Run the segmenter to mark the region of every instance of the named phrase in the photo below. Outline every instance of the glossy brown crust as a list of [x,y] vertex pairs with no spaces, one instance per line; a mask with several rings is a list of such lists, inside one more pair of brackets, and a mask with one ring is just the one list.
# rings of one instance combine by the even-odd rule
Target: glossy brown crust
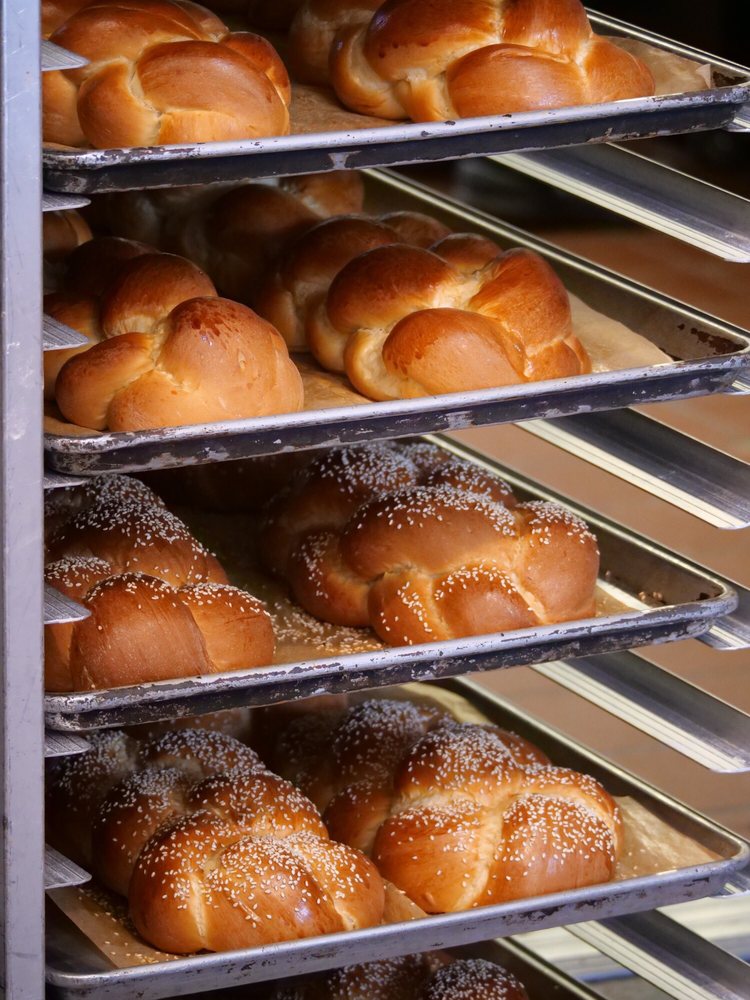
[[445,714],[411,703],[373,700],[351,708],[346,714],[326,719],[313,715],[295,720],[278,736],[271,759],[280,771],[319,799],[330,835],[371,855],[382,874],[427,912],[448,912],[599,883],[612,879],[621,847],[621,821],[616,803],[592,777],[551,765],[545,753],[522,737],[489,724],[458,723]]
[[[462,463],[459,471],[446,453],[432,446],[383,443],[332,449],[319,455],[296,473],[286,489],[280,491],[268,507],[259,541],[261,557],[269,570],[284,576],[291,555],[305,535],[325,529],[340,530],[363,503],[381,494],[394,492],[425,481],[448,481],[452,475],[466,474],[466,464]],[[485,476],[483,481],[488,485],[491,477]],[[503,496],[510,496],[510,491],[506,488]]]
[[[308,350],[308,336],[316,331],[309,323],[310,316],[319,308],[334,278],[342,268],[357,256],[375,248],[395,243],[406,243],[419,246],[431,244],[436,239],[448,234],[446,228],[428,216],[419,213],[399,212],[372,219],[360,216],[338,216],[316,225],[297,240],[280,257],[276,266],[270,269],[254,300],[254,307],[279,330],[292,351]],[[320,361],[326,349],[325,343],[320,343],[316,352]]]
[[332,971],[316,977],[310,977],[291,987],[279,987],[273,996],[273,1000],[529,1000],[526,990],[516,978],[496,964],[480,959],[456,960],[444,965],[445,959],[438,955],[424,954],[379,961]]
[[89,65],[79,70],[43,74],[44,140],[69,146],[120,147],[214,141],[286,134],[289,130],[288,105],[292,96],[288,76],[278,55],[267,40],[247,32],[230,33],[221,20],[199,5],[179,0],[101,0],[83,6],[56,29],[50,40],[89,59]]
[[289,783],[266,769],[251,749],[215,731],[182,729],[141,745],[124,735],[112,750],[97,741],[95,757],[59,767],[49,777],[48,819],[55,843],[83,833],[96,874],[109,888],[128,896],[131,917],[141,937],[158,948],[177,953],[238,948],[374,925],[382,920],[385,888],[372,863],[357,851],[330,840],[314,805]]
[[437,240],[429,250],[401,244],[382,247],[360,254],[339,270],[317,308],[309,314],[305,331],[315,359],[327,369],[344,372],[361,393],[377,400],[474,390],[575,375],[590,371],[590,359],[574,334],[568,293],[550,266],[534,252],[519,248],[502,252],[487,239],[469,234],[457,234]]
[[261,552],[269,569],[286,579],[301,607],[325,621],[354,627],[371,626],[385,642],[393,645],[432,642],[593,616],[599,557],[596,540],[583,522],[560,505],[534,501],[517,504],[506,484],[471,464],[451,458],[435,447],[379,445],[336,450],[311,463],[271,507],[262,535]]
[[221,672],[269,664],[273,657],[274,639],[271,621],[262,603],[241,590],[230,586],[220,563],[193,538],[187,529],[142,483],[122,477],[100,477],[79,488],[57,494],[49,506],[46,581],[60,591],[85,605],[91,616],[79,622],[47,626],[45,633],[45,682],[48,690],[61,691],[119,686],[184,676]]
[[[303,400],[302,381],[277,330],[242,304],[219,298],[209,277],[191,262],[179,256],[154,252],[133,241],[105,238],[82,245],[69,259],[70,293],[63,293],[51,304],[58,316],[85,333],[94,342],[90,348],[69,355],[59,368],[53,360],[45,370],[48,393],[54,383],[55,400],[64,417],[77,425],[102,430],[135,430],[233,419],[299,410]],[[89,291],[85,289],[85,263],[93,262]]]
[[293,66],[303,79],[318,83],[330,81],[342,103],[360,113],[394,119],[407,118],[422,121],[505,114],[627,99],[654,94],[654,80],[645,64],[611,42],[593,33],[580,0],[391,0],[384,3],[354,3],[343,0],[305,0],[293,23],[291,33]]
[[257,292],[265,283],[264,275],[284,248],[321,220],[337,214],[361,212],[364,196],[362,180],[354,170],[282,178],[277,185],[256,183],[220,187],[192,188],[120,193],[106,196],[101,222],[102,226],[119,235],[156,244],[160,249],[180,254],[195,262],[209,275],[221,293],[251,306]]

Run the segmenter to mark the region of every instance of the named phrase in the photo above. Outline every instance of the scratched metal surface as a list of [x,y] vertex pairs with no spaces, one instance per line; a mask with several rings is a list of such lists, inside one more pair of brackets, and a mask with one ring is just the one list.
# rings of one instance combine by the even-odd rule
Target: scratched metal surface
[[503,247],[525,246],[539,253],[551,263],[569,290],[593,308],[638,332],[676,360],[672,363],[478,391],[350,406],[229,422],[168,428],[155,431],[44,435],[47,467],[57,472],[75,475],[146,470],[219,461],[483,425],[554,417],[723,391],[750,371],[750,333],[718,320],[558,248],[519,229],[441,195],[423,185],[391,173],[373,172],[366,177],[368,205],[379,212],[406,209],[426,211],[456,231],[476,231],[490,236]]
[[465,447],[436,437],[433,442],[503,477],[520,497],[561,501],[587,521],[599,539],[602,579],[612,578],[622,594],[633,599],[642,594],[660,594],[661,604],[646,609],[611,612],[593,619],[416,646],[397,646],[379,650],[220,674],[102,690],[45,695],[45,725],[52,730],[79,731],[206,713],[241,705],[265,705],[328,693],[337,693],[552,660],[628,648],[702,634],[737,606],[737,595],[724,581],[583,507],[514,474]]
[[617,766],[468,681],[452,681],[447,686],[467,698],[496,724],[516,732],[542,748],[555,763],[588,773],[599,779],[613,795],[633,797],[663,820],[719,856],[717,860],[672,871],[456,913],[428,917],[416,921],[226,953],[204,954],[156,965],[114,970],[105,957],[51,908],[48,930],[47,979],[61,998],[105,998],[109,1000],[148,1000],[304,974],[374,959],[457,946],[528,931],[637,912],[713,894],[747,864],[750,848],[739,838]]

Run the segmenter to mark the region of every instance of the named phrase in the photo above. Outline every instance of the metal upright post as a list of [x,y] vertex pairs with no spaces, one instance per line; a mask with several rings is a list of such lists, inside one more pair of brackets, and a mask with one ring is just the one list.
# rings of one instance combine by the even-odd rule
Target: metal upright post
[[42,543],[41,240],[39,3],[0,0],[0,83],[3,91],[0,148],[0,337],[0,416],[2,423],[0,450],[0,619],[2,651],[0,666],[0,786],[3,814],[0,832],[0,925],[2,952],[0,994],[8,1000],[40,1000],[44,995],[43,931],[44,897],[42,658]]

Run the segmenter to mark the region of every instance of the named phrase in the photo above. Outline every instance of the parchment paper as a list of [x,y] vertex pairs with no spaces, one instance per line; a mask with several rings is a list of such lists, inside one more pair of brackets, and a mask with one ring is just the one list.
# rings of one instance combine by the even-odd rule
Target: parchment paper
[[[60,909],[117,968],[176,960],[180,957],[151,948],[138,938],[128,920],[125,901],[91,884],[90,886],[53,890],[49,895]],[[624,823],[624,844],[614,881],[623,881],[633,877],[660,873],[716,860],[718,856],[697,842],[675,830],[631,797],[617,797]],[[353,696],[353,701],[367,697],[395,697],[434,702],[451,711],[460,721],[487,723],[488,718],[464,698],[452,692],[417,684],[411,684]],[[386,924],[423,917],[427,915],[392,884],[386,882]]]
[[[588,351],[594,372],[603,372],[636,367],[643,367],[669,363],[672,359],[647,339],[618,321],[596,311],[571,293],[570,297],[574,331]],[[293,358],[302,376],[305,395],[304,411],[368,403],[372,401],[356,392],[344,376],[322,370],[310,355],[304,354]],[[90,436],[99,433],[65,421],[53,403],[49,403],[45,410],[45,431],[52,434],[72,436]]]

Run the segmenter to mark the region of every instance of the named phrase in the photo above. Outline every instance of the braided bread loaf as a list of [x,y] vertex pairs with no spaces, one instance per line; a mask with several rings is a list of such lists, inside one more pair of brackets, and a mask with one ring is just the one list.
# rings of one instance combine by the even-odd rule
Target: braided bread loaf
[[251,750],[223,733],[183,729],[143,744],[122,735],[96,734],[92,753],[66,759],[53,770],[49,784],[48,818],[53,839],[66,846],[78,838],[96,874],[109,888],[128,896],[131,919],[144,939],[162,950],[180,953],[250,947],[377,924],[383,918],[384,886],[371,862],[355,850],[330,840],[314,806],[292,785],[267,770]]
[[320,83],[328,76],[341,102],[358,112],[390,119],[441,120],[512,113],[620,100],[654,94],[654,80],[645,64],[611,42],[594,34],[580,0],[437,0],[426,5],[423,0],[373,0],[305,0],[291,31],[293,67],[301,78]]
[[445,226],[428,216],[409,212],[395,212],[372,219],[360,216],[339,216],[316,225],[293,244],[266,276],[266,281],[261,285],[253,303],[258,312],[276,326],[292,351],[308,350],[308,319],[320,305],[337,273],[350,261],[373,248],[401,242],[425,248],[449,233]]
[[398,702],[373,708],[368,702],[332,719],[326,739],[312,737],[296,719],[276,742],[273,759],[281,773],[317,791],[330,835],[371,855],[382,874],[427,912],[452,911],[607,881],[613,877],[621,839],[619,809],[604,789],[591,777],[552,765],[542,751],[521,737],[493,726],[456,722],[446,716],[421,720]]
[[260,183],[227,186],[116,193],[104,199],[101,223],[116,235],[145,242],[189,258],[209,274],[221,292],[236,301],[252,304],[264,273],[284,247],[320,220],[336,214],[362,211],[364,192],[361,176],[352,170],[283,178],[278,184]]
[[494,963],[481,959],[465,959],[443,964],[438,957],[427,954],[407,956],[338,969],[303,981],[290,987],[281,987],[273,994],[273,1000],[528,1000],[528,995],[522,984],[511,974]]
[[560,505],[538,501],[517,503],[507,484],[470,463],[455,459],[431,445],[376,445],[334,450],[313,461],[294,478],[291,485],[270,508],[261,541],[261,553],[267,567],[288,581],[297,603],[316,617],[335,624],[372,627],[383,641],[393,644],[431,642],[592,616],[599,560],[596,540],[582,521]]
[[43,79],[43,132],[45,141],[69,146],[120,147],[204,142],[286,134],[289,130],[290,81],[275,49],[262,37],[246,32],[230,33],[221,20],[199,5],[186,0],[98,0],[79,9],[53,33],[50,40],[89,59],[89,64],[79,69],[45,73]]
[[[153,251],[143,246],[110,238],[86,243],[70,257],[71,289],[46,302],[51,314],[86,334],[94,344],[46,361],[45,381],[65,419],[93,429],[131,430],[244,418],[301,409],[303,398],[302,381],[281,337],[273,327],[242,304],[217,297],[213,284],[204,273],[186,259]],[[91,270],[87,292],[85,279],[80,278],[81,264],[96,254],[100,260]]]
[[241,669],[270,663],[274,647],[273,629],[263,603],[229,584],[220,563],[193,538],[187,529],[144,485],[124,477],[101,477],[71,491],[56,491],[49,510],[48,564],[45,571],[45,582],[84,605],[90,612],[88,619],[45,627],[45,682],[48,690],[61,691],[118,686],[165,679]]
[[307,317],[308,344],[319,363],[329,370],[345,372],[357,390],[373,399],[392,399],[480,389],[580,374],[591,370],[587,353],[573,333],[570,304],[566,290],[548,263],[532,251],[517,248],[503,253],[489,240],[471,235],[456,234],[434,244],[430,250],[402,245],[383,246],[357,256],[339,271],[317,309]]

